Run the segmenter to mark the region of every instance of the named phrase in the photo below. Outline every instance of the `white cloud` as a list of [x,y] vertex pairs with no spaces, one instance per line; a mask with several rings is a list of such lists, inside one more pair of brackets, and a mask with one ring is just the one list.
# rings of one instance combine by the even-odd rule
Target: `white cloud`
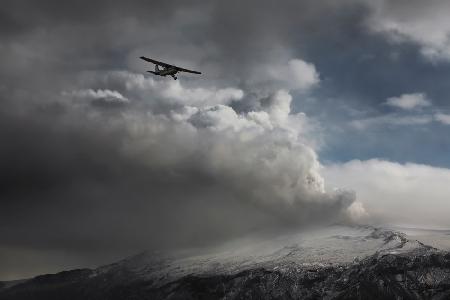
[[405,126],[424,125],[429,124],[433,122],[438,122],[445,125],[450,125],[450,114],[440,113],[442,112],[437,112],[433,114],[408,115],[394,114],[390,114],[367,118],[363,119],[359,119],[353,120],[349,122],[350,127],[360,130],[364,130],[371,127],[384,126]]
[[434,116],[435,120],[441,123],[446,125],[450,125],[450,114],[438,113],[437,112]]
[[202,109],[198,109],[196,113],[190,116],[187,120],[198,128],[207,128],[211,130],[217,131],[232,130],[235,132],[239,132],[244,130],[247,128],[253,128],[257,129],[264,130],[263,128],[259,128],[258,124],[255,123],[248,119],[243,115],[238,115],[231,107],[224,105],[216,105],[214,106],[206,107]]
[[81,90],[73,91],[69,93],[64,93],[62,94],[66,94],[81,98],[94,99],[101,99],[108,102],[128,102],[129,100],[120,93],[117,91],[110,90],[106,89],[102,90],[102,89],[95,90],[91,89],[83,89],[85,90]]
[[445,60],[450,60],[450,20],[447,13],[450,9],[450,2],[446,0],[414,1],[379,0],[381,1],[367,1],[374,8],[374,12],[368,23],[370,28],[374,31],[386,34],[394,43],[411,42],[416,43],[421,47],[421,51],[424,56],[432,61]]
[[141,74],[136,74],[123,71],[113,72],[106,75],[105,81],[109,84],[120,84],[129,93],[142,99],[147,99],[151,97],[152,101],[161,104],[170,106],[178,104],[182,105],[202,107],[213,105],[222,104],[226,105],[232,102],[241,100],[244,96],[243,90],[231,87],[225,88],[220,88],[210,87],[206,88],[198,87],[191,87],[185,86],[178,81],[170,80],[156,80],[152,77],[146,77]]
[[300,59],[291,59],[284,62],[268,62],[259,66],[248,79],[251,84],[264,89],[268,88],[273,89],[286,89],[291,90],[306,91],[318,85],[320,81],[320,77],[314,65],[311,63],[306,62]]
[[292,97],[287,91],[283,90],[278,90],[270,99],[270,104],[268,108],[267,107],[267,112],[272,119],[278,124],[284,124],[289,116],[290,110],[290,106],[292,101]]
[[430,115],[421,115],[405,116],[394,114],[387,114],[389,115],[384,115],[370,118],[354,120],[350,122],[350,126],[356,129],[361,130],[368,129],[366,128],[377,126],[382,126],[386,125],[395,126],[421,125],[424,125],[432,122],[434,118]]
[[285,75],[292,79],[291,84],[291,88],[303,90],[308,89],[318,84],[320,80],[319,79],[319,75],[314,65],[299,59],[291,59],[288,64],[290,72]]
[[231,88],[218,89],[210,88],[209,89],[203,88],[188,88],[184,87],[177,81],[171,81],[166,87],[162,87],[161,91],[161,95],[165,98],[179,101],[181,103],[192,105],[198,105],[202,106],[207,105],[224,104],[228,104],[233,101],[237,101],[242,99],[244,95],[243,91],[241,89]]
[[397,224],[404,224],[449,227],[450,223],[449,217],[450,213],[450,169],[410,163],[403,164],[373,159],[366,161],[355,160],[342,164],[335,164],[324,167],[322,173],[329,186],[347,187],[355,190],[359,200],[375,220]]
[[398,97],[392,97],[387,99],[385,103],[387,105],[400,108],[406,110],[411,110],[417,108],[429,106],[431,105],[431,103],[424,93],[414,93],[412,94],[404,94]]

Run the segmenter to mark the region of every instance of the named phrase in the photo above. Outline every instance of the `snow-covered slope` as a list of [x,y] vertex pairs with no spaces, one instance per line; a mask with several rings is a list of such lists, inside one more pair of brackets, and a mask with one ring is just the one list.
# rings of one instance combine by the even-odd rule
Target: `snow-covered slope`
[[59,299],[63,295],[65,299],[77,299],[82,297],[88,299],[231,299],[252,298],[257,299],[324,298],[336,299],[359,298],[363,295],[377,295],[393,297],[420,298],[436,295],[443,296],[450,287],[450,255],[416,241],[399,232],[371,227],[356,227],[334,226],[326,228],[280,234],[269,234],[245,238],[214,247],[161,253],[155,252],[144,252],[110,265],[91,270],[87,269],[64,272],[53,275],[43,275],[16,285],[0,289],[0,299]]
[[157,285],[161,285],[184,276],[191,275],[231,274],[248,269],[262,268],[269,269],[277,269],[285,267],[314,265],[319,266],[343,264],[359,260],[380,251],[401,251],[398,249],[418,247],[417,243],[407,241],[402,233],[368,227],[333,226],[329,227],[305,231],[286,233],[282,235],[272,235],[240,239],[217,247],[202,249],[191,249],[167,253],[145,252],[108,266],[97,269],[95,274],[101,274],[116,269],[125,269],[144,278],[153,279]]

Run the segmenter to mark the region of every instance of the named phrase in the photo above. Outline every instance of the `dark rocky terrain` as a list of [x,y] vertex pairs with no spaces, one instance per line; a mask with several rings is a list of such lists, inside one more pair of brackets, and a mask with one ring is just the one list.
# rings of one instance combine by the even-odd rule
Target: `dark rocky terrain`
[[[111,265],[92,270],[86,269],[67,271],[55,274],[38,276],[32,279],[13,283],[0,283],[0,299],[174,299],[450,299],[450,253],[416,242],[408,241],[403,235],[395,233],[375,231],[364,237],[368,239],[382,239],[385,244],[392,245],[392,241],[396,240],[395,247],[383,247],[372,254],[361,259],[355,258],[352,262],[334,263],[307,264],[289,260],[289,255],[283,254],[281,259],[275,259],[275,264],[268,261],[239,268],[223,268],[219,271],[203,266],[201,271],[190,269],[193,265],[205,264],[204,257],[192,259],[191,266],[169,257],[163,258],[151,253],[144,253]],[[177,274],[164,274],[161,270],[173,270],[172,267],[190,270]]]

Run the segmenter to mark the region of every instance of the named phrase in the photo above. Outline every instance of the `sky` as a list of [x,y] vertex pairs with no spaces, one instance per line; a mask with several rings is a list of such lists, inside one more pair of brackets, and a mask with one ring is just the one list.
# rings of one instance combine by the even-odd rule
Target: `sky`
[[[450,90],[450,23],[446,13],[450,7],[448,1],[391,0],[295,1],[106,1],[6,0],[0,8],[0,265],[0,280],[9,280],[80,267],[95,267],[147,249],[160,250],[205,246],[261,231],[334,224],[393,224],[448,228],[450,208],[450,103],[447,98]],[[179,74],[177,81],[145,73],[154,66],[139,59],[142,55],[199,71],[203,74]]]

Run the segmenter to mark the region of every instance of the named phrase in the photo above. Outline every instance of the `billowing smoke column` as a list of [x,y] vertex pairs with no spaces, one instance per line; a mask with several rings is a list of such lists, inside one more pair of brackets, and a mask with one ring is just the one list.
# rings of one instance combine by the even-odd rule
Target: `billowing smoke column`
[[[189,80],[177,81],[149,77],[127,71],[104,71],[82,72],[71,88],[62,88],[54,93],[30,95],[17,94],[0,109],[0,136],[6,141],[0,150],[2,161],[1,177],[8,189],[3,192],[4,200],[0,215],[0,231],[12,254],[22,248],[57,249],[88,254],[97,263],[94,253],[101,253],[101,260],[109,253],[114,259],[143,249],[199,246],[219,242],[254,232],[320,223],[325,224],[354,220],[365,214],[363,206],[354,201],[354,193],[343,191],[325,192],[323,180],[319,173],[321,167],[311,141],[314,124],[302,113],[291,113],[292,90],[300,93],[320,83],[319,77],[313,65],[294,59],[284,66],[273,67],[283,73],[259,72],[241,87],[226,86],[216,87],[209,81],[203,86]],[[276,75],[292,74],[287,80]]]
[[[258,99],[254,110],[238,112],[233,107],[233,103],[245,100],[245,92],[237,88],[186,88],[178,81],[160,81],[127,72],[113,72],[102,77],[103,85],[116,87],[119,91],[77,91],[67,94],[79,99],[89,96],[98,102],[98,94],[109,95],[107,103],[113,103],[109,96],[116,94],[117,101],[135,98],[135,103],[122,113],[119,119],[116,114],[114,121],[124,127],[127,133],[121,149],[123,155],[136,159],[151,170],[156,170],[169,181],[173,181],[181,196],[185,196],[183,186],[192,179],[191,174],[201,174],[199,185],[210,183],[217,194],[197,196],[202,197],[222,197],[225,190],[227,195],[222,201],[230,201],[229,197],[272,215],[282,223],[299,224],[314,222],[332,222],[357,217],[351,207],[355,196],[350,192],[340,191],[330,194],[325,192],[323,179],[319,174],[320,165],[315,152],[307,143],[304,132],[308,126],[308,120],[303,113],[291,114],[292,97],[287,89],[280,88],[268,92],[267,96]],[[300,60],[293,60],[287,65],[296,76],[296,81],[291,80],[283,85],[291,88],[306,89],[318,83],[318,76],[313,66]],[[107,114],[92,113],[93,118],[108,118]]]

